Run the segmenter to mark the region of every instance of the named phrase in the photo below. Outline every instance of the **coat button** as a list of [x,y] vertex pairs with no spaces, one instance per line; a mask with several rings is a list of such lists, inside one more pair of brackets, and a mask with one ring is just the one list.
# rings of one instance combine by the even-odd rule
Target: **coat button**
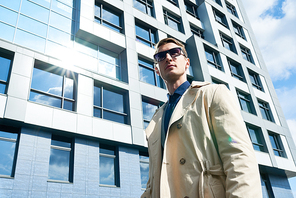
[[180,159],[180,164],[183,165],[186,163],[186,160],[183,158]]
[[182,124],[180,123],[177,124],[177,129],[181,129],[182,128]]

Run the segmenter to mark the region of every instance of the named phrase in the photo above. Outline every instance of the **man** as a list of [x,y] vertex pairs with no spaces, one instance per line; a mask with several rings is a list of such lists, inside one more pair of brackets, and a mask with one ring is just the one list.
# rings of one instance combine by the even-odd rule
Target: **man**
[[156,111],[146,130],[149,154],[149,177],[146,190],[141,197],[164,198],[205,198],[243,197],[258,198],[262,197],[259,171],[252,145],[238,107],[229,90],[223,85],[212,85],[206,82],[194,82],[190,85],[186,78],[186,71],[190,64],[184,45],[172,38],[167,38],[162,40],[157,44],[154,58],[157,64],[156,71],[163,79],[167,86],[169,101]]

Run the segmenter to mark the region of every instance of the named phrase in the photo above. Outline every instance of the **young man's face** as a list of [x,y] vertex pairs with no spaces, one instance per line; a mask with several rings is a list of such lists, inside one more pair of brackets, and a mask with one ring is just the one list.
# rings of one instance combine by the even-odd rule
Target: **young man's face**
[[[172,57],[168,52],[166,55],[165,59],[159,62],[158,63],[158,69],[156,66],[156,71],[158,75],[160,75],[165,81],[169,82],[173,82],[178,80],[185,76],[185,80],[186,78],[186,70],[189,66],[190,63],[188,58],[185,57],[182,51],[182,54],[178,56],[174,57]],[[180,47],[174,43],[168,43],[164,45],[163,45],[158,48],[158,53],[161,52]]]

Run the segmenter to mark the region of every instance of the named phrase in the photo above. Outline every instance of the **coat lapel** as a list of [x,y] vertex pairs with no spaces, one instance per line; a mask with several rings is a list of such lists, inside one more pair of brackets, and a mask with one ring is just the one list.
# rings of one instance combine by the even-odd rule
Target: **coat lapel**
[[168,132],[170,127],[170,126],[182,117],[186,111],[187,107],[193,103],[196,98],[197,93],[198,89],[193,89],[195,88],[199,88],[206,85],[211,84],[208,82],[203,82],[193,81],[191,85],[186,91],[181,98],[175,108],[171,117],[168,127]]

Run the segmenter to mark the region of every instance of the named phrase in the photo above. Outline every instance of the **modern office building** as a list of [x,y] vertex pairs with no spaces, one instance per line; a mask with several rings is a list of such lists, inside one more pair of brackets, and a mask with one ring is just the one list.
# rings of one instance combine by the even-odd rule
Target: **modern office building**
[[191,63],[188,73],[188,80],[206,81],[225,84],[233,94],[241,108],[241,112],[254,147],[261,174],[264,197],[293,197],[287,178],[296,176],[296,149],[267,70],[259,50],[242,4],[241,0],[70,0],[0,0],[0,197],[136,197],[140,197],[147,181],[148,167],[147,145],[144,130],[156,109],[167,100],[165,84],[156,74],[153,68],[154,45],[162,38],[173,37],[185,44]]

